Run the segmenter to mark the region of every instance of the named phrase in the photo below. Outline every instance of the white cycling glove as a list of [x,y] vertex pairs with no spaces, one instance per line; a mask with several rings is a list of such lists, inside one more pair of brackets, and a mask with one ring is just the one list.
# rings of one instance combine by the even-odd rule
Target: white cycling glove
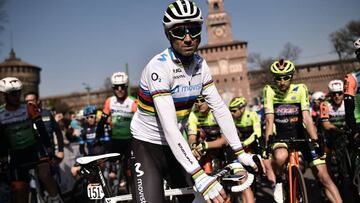
[[248,166],[252,167],[256,166],[256,164],[253,159],[254,154],[253,156],[253,154],[249,154],[244,152],[241,153],[240,152],[237,158],[240,163],[244,166]]
[[192,176],[195,182],[194,189],[196,191],[202,193],[203,196],[206,201],[210,199],[212,199],[221,194],[220,193],[220,192],[223,188],[221,184],[217,181],[216,177],[211,176],[207,175],[201,168],[201,170],[194,174]]

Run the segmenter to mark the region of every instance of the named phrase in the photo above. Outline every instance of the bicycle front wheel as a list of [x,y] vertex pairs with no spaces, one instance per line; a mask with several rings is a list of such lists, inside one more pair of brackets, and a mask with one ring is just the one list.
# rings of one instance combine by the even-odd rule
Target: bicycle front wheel
[[310,202],[308,200],[307,191],[303,175],[299,167],[293,166],[291,167],[292,173],[292,191],[291,191],[293,203],[306,203]]

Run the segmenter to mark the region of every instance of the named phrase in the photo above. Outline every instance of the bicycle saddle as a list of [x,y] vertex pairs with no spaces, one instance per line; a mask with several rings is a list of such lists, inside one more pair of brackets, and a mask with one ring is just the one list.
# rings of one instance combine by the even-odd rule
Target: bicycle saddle
[[118,153],[110,153],[101,155],[93,156],[89,156],[81,157],[76,159],[76,162],[82,165],[92,163],[90,162],[96,161],[101,159],[113,157],[120,156],[120,154]]

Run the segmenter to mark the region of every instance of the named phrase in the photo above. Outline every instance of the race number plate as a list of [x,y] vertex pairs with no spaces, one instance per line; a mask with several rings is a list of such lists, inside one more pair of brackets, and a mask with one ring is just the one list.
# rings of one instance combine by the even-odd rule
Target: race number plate
[[91,198],[91,200],[98,199],[103,199],[105,195],[104,194],[102,187],[99,183],[90,183],[92,184],[88,184],[87,189],[87,194],[90,200]]

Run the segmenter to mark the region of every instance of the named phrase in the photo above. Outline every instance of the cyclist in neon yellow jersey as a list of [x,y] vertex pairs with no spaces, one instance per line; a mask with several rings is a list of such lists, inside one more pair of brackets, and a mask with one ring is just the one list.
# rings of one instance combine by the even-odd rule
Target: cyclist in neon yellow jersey
[[[198,150],[201,151],[210,149],[219,148],[226,145],[227,143],[221,132],[220,128],[215,119],[213,115],[211,110],[203,97],[199,96],[194,104],[194,107],[189,116],[188,123],[188,141],[191,147],[196,147],[198,144]],[[200,154],[193,150],[195,157],[199,158]]]
[[[264,101],[266,125],[265,134],[267,143],[270,138],[276,141],[271,145],[272,152],[272,161],[276,175],[276,182],[274,190],[274,198],[276,202],[283,202],[282,186],[284,167],[288,157],[288,147],[285,143],[277,142],[276,139],[305,138],[309,135],[312,140],[311,145],[303,144],[298,148],[302,153],[304,157],[310,164],[313,170],[314,174],[324,186],[327,198],[332,202],[343,202],[338,190],[331,179],[327,170],[322,143],[318,141],[318,136],[316,130],[309,112],[310,108],[308,90],[304,84],[291,84],[295,70],[295,66],[291,61],[282,59],[273,63],[270,68],[274,78],[275,85],[266,85],[264,88]],[[274,124],[276,128],[276,136],[273,136],[274,128]],[[307,134],[304,133],[306,129]]]
[[[211,165],[216,159],[224,163],[225,161],[224,147],[228,144],[225,138],[222,134],[219,126],[216,121],[211,109],[210,109],[203,96],[199,96],[194,104],[194,107],[192,111],[189,116],[188,125],[188,129],[189,143],[192,148],[192,151],[196,158],[200,159],[199,163],[200,163],[206,173],[211,173],[213,169]],[[242,192],[242,198],[243,202],[250,203],[255,202],[254,193],[250,187]],[[239,175],[245,172],[244,168],[243,170],[238,171]],[[231,162],[234,160],[228,160]]]
[[259,152],[257,140],[261,137],[261,125],[259,117],[257,113],[246,109],[247,102],[245,98],[243,97],[234,97],[230,102],[229,107],[230,111],[232,114],[234,121],[239,133],[240,139],[245,149],[249,149],[254,153],[255,153]]

